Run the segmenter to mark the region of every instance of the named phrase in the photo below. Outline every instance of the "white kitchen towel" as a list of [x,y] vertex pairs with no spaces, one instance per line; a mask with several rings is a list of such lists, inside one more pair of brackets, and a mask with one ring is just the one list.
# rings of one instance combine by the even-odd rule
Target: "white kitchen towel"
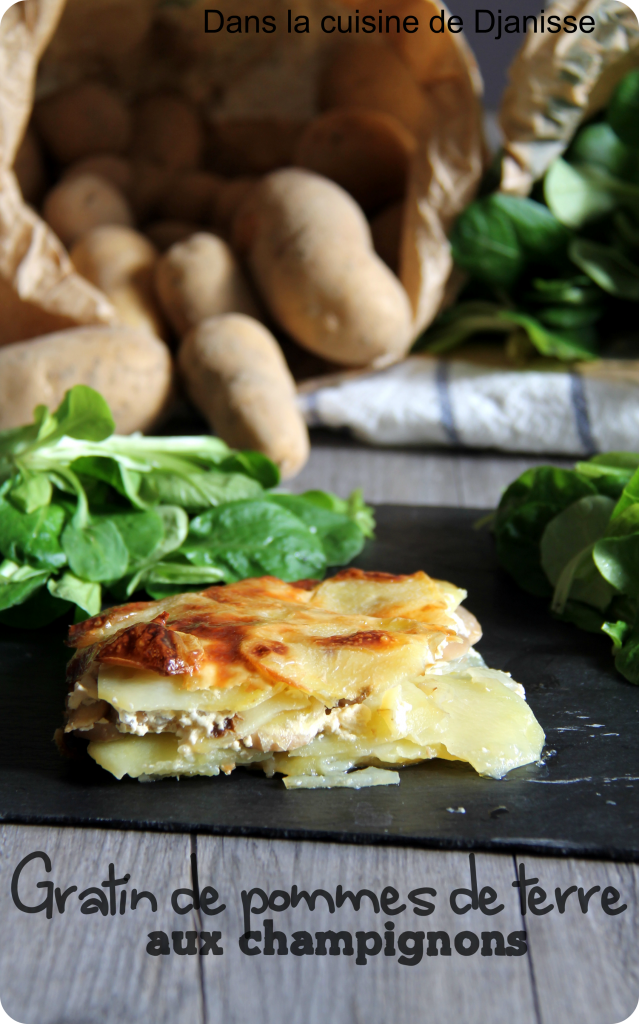
[[300,387],[299,402],[308,426],[348,429],[355,437],[370,444],[385,446],[446,446],[504,450],[512,452],[578,456],[613,450],[639,451],[639,380],[574,371],[508,370],[417,355],[387,369],[363,374],[347,374],[306,383]]

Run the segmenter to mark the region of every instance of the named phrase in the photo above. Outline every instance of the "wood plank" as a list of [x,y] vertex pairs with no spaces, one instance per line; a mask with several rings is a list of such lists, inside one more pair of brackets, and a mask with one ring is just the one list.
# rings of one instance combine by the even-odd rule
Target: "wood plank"
[[313,445],[309,462],[297,477],[285,485],[296,493],[318,488],[332,490],[345,498],[355,487],[361,487],[367,502],[483,508],[495,508],[505,487],[529,467],[541,464],[572,466],[574,462],[560,459],[457,452],[389,449],[383,450],[370,448],[343,437],[327,439],[323,434]]
[[[527,856],[516,859],[524,862],[527,877],[538,877],[555,909],[541,917],[527,913],[525,920],[530,944],[530,960],[535,982],[542,1024],[614,1024],[627,1019],[639,1002],[639,866],[582,860],[532,857]],[[582,913],[576,892],[569,897],[563,914],[559,913],[554,893],[557,886],[563,893],[573,884],[587,892],[596,885],[601,888],[591,899],[587,914]],[[618,905],[627,904],[628,910],[615,916],[607,916],[601,908],[601,892],[610,885],[623,895]]]
[[310,489],[327,489],[346,497],[354,488],[361,488],[367,501],[377,503],[459,505],[461,500],[456,473],[451,468],[450,455],[428,454],[345,447],[341,448],[313,447],[308,464],[295,479],[286,485],[297,494]]
[[[179,1019],[195,1024],[204,1020],[198,956],[152,956],[146,953],[149,932],[200,930],[196,914],[179,916],[171,909],[170,894],[174,888],[190,887],[190,837],[181,835],[16,826],[4,826],[0,831],[0,882],[3,935],[0,962],[0,996],[5,1012],[22,1024],[140,1024],[172,1024]],[[114,863],[117,877],[132,874],[126,889],[150,890],[158,899],[157,914],[144,899],[135,910],[128,909],[123,916],[82,915],[78,894],[108,878],[108,863]],[[49,876],[41,859],[29,862],[20,878],[19,891],[24,904],[39,905],[46,893],[36,888],[36,881],[51,879],[63,889],[75,884],[79,889],[70,895],[63,916],[55,909],[49,921],[43,912],[29,915],[17,909],[10,897],[11,876],[23,857],[38,850],[48,853],[53,867]]]
[[461,955],[453,948],[451,956],[425,956],[417,966],[401,965],[397,958],[380,954],[358,965],[354,956],[243,955],[237,942],[244,929],[241,913],[241,891],[259,887],[270,893],[278,890],[290,892],[293,884],[309,892],[321,887],[334,895],[338,884],[349,890],[369,889],[379,895],[385,886],[393,885],[405,900],[408,891],[427,885],[437,891],[435,912],[429,917],[416,917],[411,903],[396,917],[376,913],[367,898],[362,899],[362,909],[356,913],[348,902],[332,915],[321,897],[312,913],[303,901],[294,909],[252,916],[252,929],[264,933],[264,919],[272,919],[274,928],[286,934],[290,945],[292,932],[306,930],[312,935],[323,930],[374,931],[383,934],[386,919],[394,921],[396,937],[407,931],[446,931],[452,938],[461,931],[500,930],[505,936],[522,926],[517,904],[512,898],[513,859],[504,856],[476,855],[479,886],[489,885],[508,895],[503,912],[489,918],[474,910],[457,917],[447,902],[453,888],[469,886],[469,859],[467,854],[407,849],[204,837],[198,837],[198,859],[201,877],[218,887],[228,908],[222,916],[225,938],[225,956],[203,963],[208,1023],[224,1020],[225,1024],[242,1024],[251,1019],[266,1024],[317,1024],[390,1023],[406,1024],[424,1019],[426,1006],[428,1020],[485,1024],[490,1007],[490,1024],[537,1024],[528,957]]

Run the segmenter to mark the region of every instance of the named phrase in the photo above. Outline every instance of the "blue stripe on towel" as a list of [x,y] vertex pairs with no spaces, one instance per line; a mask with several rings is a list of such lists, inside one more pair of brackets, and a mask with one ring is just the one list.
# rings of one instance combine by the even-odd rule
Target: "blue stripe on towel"
[[440,420],[450,445],[461,446],[461,441],[455,426],[451,401],[449,375],[450,365],[446,360],[441,360],[437,363],[435,379],[440,408]]
[[583,380],[578,373],[572,372],[570,376],[571,388],[571,398],[576,425],[580,440],[586,455],[596,454],[597,448],[593,436]]

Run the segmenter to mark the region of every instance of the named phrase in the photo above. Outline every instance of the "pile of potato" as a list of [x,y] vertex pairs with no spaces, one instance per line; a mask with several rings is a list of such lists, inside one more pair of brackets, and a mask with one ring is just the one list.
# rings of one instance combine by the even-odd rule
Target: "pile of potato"
[[[145,429],[158,417],[171,391],[171,348],[176,348],[180,379],[194,404],[229,445],[260,449],[276,461],[285,477],[296,473],[308,458],[308,434],[296,406],[294,381],[273,331],[335,365],[378,368],[402,358],[411,343],[412,309],[397,274],[404,197],[418,130],[425,117],[425,95],[407,66],[390,46],[368,42],[346,43],[333,52],[318,80],[317,115],[307,123],[279,120],[205,122],[200,110],[182,95],[159,91],[130,102],[102,80],[87,80],[38,101],[14,167],[25,200],[36,208],[68,249],[75,269],[104,293],[115,308],[121,328],[79,328],[0,348],[0,377],[10,367],[15,404],[35,401],[36,363],[48,360],[59,369],[49,388],[63,390],[76,370],[120,410],[118,430]],[[121,332],[116,365],[90,359],[86,340]],[[32,408],[11,415],[27,420]]]

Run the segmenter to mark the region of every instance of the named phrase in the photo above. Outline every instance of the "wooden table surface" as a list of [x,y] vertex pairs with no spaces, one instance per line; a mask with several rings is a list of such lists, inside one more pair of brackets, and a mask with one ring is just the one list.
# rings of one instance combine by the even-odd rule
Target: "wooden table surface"
[[[473,909],[463,916],[453,914],[447,897],[454,888],[470,886],[468,853],[204,836],[4,825],[0,831],[1,915],[0,999],[7,1013],[22,1024],[320,1024],[513,1024],[616,1024],[631,1015],[639,998],[639,865],[582,860],[476,854],[478,886],[493,886],[504,909],[490,918]],[[402,896],[421,886],[436,890],[435,911],[427,918],[414,916],[411,905],[393,920],[396,936],[405,931],[445,931],[452,937],[462,931],[527,931],[528,953],[522,956],[449,955],[425,956],[418,965],[399,964],[398,957],[379,955],[357,965],[355,956],[246,956],[240,950],[242,890],[289,891],[294,883],[302,890],[368,889],[379,895],[385,886],[394,886]],[[309,465],[291,486],[296,491],[322,486],[343,495],[360,485],[369,501],[492,508],[504,487],[529,465],[548,460],[445,453],[370,450],[340,439],[317,435]],[[26,905],[41,902],[47,890],[36,889],[37,881],[52,880],[58,888],[100,886],[113,862],[117,876],[132,875],[127,889],[150,890],[158,899],[155,913],[148,900],[121,915],[81,915],[76,895],[71,893],[64,915],[26,914],[16,908],[10,897],[11,878],[20,860],[38,850],[51,857],[50,874],[40,858],[28,863],[20,877],[20,893]],[[295,930],[384,930],[386,918],[364,897],[359,913],[345,905],[333,918],[320,898],[313,914],[304,905],[268,914],[290,943]],[[512,886],[521,858],[528,876],[537,876],[553,902],[555,889],[599,887],[584,915],[574,893],[563,912],[522,918],[517,889]],[[149,932],[199,932],[221,930],[223,955],[149,955],[146,950]],[[228,909],[212,918],[195,909],[181,916],[170,907],[172,890],[191,887],[191,854],[196,853],[201,887],[213,884]],[[608,886],[616,887],[628,909],[613,917],[603,913],[599,894]],[[261,929],[264,917],[256,916],[252,928]]]

